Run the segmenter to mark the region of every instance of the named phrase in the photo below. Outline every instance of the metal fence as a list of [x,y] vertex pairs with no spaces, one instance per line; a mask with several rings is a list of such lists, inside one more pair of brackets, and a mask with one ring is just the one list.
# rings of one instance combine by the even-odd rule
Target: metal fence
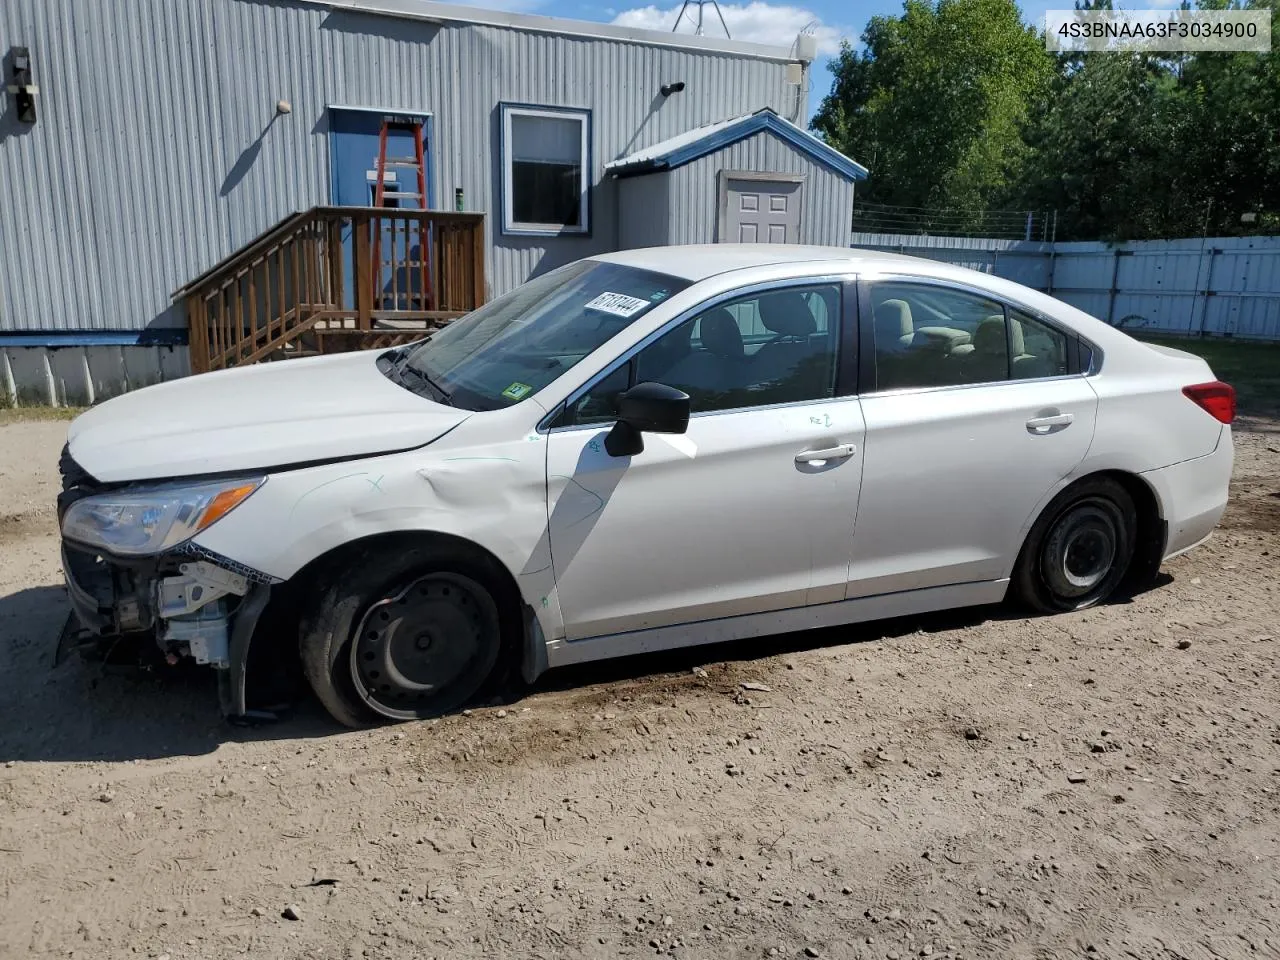
[[1201,238],[1136,242],[1114,245],[1098,242],[1033,242],[987,238],[947,237],[900,234],[854,233],[852,246],[909,254],[959,265],[1006,278],[1052,295],[1111,324],[1129,329],[1185,335],[1225,336],[1280,341],[1280,237]]

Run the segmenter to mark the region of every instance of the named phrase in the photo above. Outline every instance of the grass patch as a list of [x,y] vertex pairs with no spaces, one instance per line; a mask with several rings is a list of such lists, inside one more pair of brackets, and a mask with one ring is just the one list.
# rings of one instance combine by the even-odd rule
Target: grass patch
[[54,407],[33,406],[16,408],[10,407],[0,408],[0,426],[10,423],[41,420],[66,421],[72,420],[87,409],[83,407]]
[[1236,387],[1239,412],[1244,415],[1263,416],[1280,416],[1280,344],[1224,338],[1169,338],[1143,337],[1142,339],[1198,355],[1208,362],[1217,378]]

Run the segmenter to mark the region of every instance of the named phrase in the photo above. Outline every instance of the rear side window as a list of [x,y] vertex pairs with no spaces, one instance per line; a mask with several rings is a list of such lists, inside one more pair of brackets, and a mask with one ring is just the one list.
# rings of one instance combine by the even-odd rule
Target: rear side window
[[936,387],[1062,376],[1088,367],[1087,347],[1080,346],[1086,357],[1075,358],[1074,338],[1039,319],[972,292],[931,284],[887,282],[870,286],[876,381],[877,390]]
[[1032,317],[1012,309],[1009,313],[1011,367],[1011,379],[1031,379],[1067,375],[1070,371],[1070,337]]
[[1087,373],[1097,372],[1094,369],[1094,356],[1092,348],[1082,341],[1077,340],[1078,360],[1077,369],[1082,372]]
[[1003,306],[999,302],[967,292],[933,285],[888,282],[871,285],[872,320],[877,390],[946,386],[1008,380],[1009,354]]

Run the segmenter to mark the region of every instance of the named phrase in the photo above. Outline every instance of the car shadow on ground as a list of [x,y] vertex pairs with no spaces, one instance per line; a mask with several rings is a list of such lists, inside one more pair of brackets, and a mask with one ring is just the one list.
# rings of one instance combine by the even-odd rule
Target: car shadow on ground
[[1019,615],[999,605],[966,608],[865,623],[800,631],[636,655],[559,668],[543,676],[527,694],[685,673],[697,667],[717,663],[746,663],[803,651],[893,639],[918,632],[935,633],[977,626],[989,621],[1013,618]]
[[[917,633],[933,634],[980,626],[985,623],[1029,618],[1035,616],[1005,603],[961,608],[860,623],[650,653],[561,668],[544,675],[533,687],[508,701],[514,703],[528,694],[680,673],[713,663],[734,662],[743,663],[796,652],[894,639]],[[1145,592],[1160,589],[1173,582],[1173,577],[1161,570]],[[1107,604],[1125,604],[1133,601],[1133,594],[1117,594]]]
[[310,697],[297,705],[285,722],[242,728],[230,725],[220,716],[216,678],[212,670],[198,667],[154,670],[110,666],[83,660],[74,653],[56,667],[52,664],[59,633],[71,607],[62,586],[39,586],[0,596],[0,761],[113,761],[201,755],[213,752],[222,742],[332,735],[341,731]]
[[[318,739],[346,732],[307,694],[274,721],[243,727],[228,724],[219,713],[216,678],[209,668],[110,668],[72,656],[53,667],[54,648],[69,607],[63,587],[41,586],[0,597],[0,761],[117,761],[205,755],[224,743],[282,739]],[[801,651],[894,639],[919,632],[930,634],[975,627],[988,622],[1020,618],[1026,615],[1004,605],[968,608],[637,655],[553,670],[531,687],[519,685],[492,705],[511,705],[539,695],[593,685],[646,680],[661,682],[699,666],[724,662],[745,663]],[[1162,572],[1151,589],[1161,589],[1174,579]]]

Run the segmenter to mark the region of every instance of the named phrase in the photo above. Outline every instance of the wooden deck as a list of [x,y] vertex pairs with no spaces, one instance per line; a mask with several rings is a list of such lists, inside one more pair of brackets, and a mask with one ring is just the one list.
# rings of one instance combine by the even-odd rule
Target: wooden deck
[[[412,341],[481,305],[485,301],[484,214],[368,207],[319,207],[292,215],[173,294],[186,306],[192,370],[198,373],[267,360],[392,345]],[[381,231],[381,264],[372,263],[375,231]]]

